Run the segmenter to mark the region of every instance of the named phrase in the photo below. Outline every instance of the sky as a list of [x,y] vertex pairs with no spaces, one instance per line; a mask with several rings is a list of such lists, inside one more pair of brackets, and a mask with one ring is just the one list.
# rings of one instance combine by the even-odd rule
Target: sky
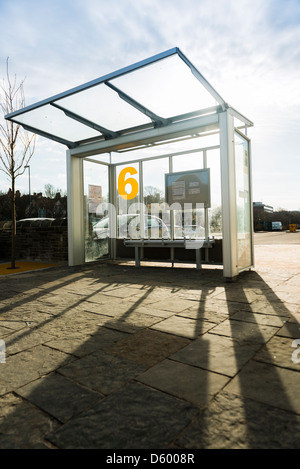
[[[174,47],[178,47],[227,102],[252,121],[255,126],[247,131],[252,143],[252,166],[253,200],[262,202],[277,209],[300,210],[300,0],[84,0],[0,0],[0,79],[5,78],[7,57],[9,57],[9,72],[20,80],[26,77],[24,85],[26,106]],[[31,192],[43,192],[46,183],[66,192],[66,147],[38,136],[35,152],[30,162],[30,176]],[[28,194],[28,171],[17,179],[17,189]],[[0,191],[6,192],[10,186],[8,178],[0,170]]]

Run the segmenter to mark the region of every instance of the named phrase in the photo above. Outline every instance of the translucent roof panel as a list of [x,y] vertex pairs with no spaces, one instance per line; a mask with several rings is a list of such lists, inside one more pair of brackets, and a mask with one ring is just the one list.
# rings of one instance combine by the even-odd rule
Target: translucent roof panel
[[104,84],[84,90],[76,94],[60,100],[58,104],[69,110],[74,112],[93,122],[100,124],[105,128],[114,131],[119,131],[123,129],[142,125],[147,123],[151,123],[151,119],[137,110],[119,97],[117,93]]
[[146,128],[167,126],[180,116],[184,117],[188,114],[218,105],[224,109],[226,105],[222,98],[182,53],[177,47],[154,56],[39,102],[5,116],[9,120],[20,123],[29,130],[65,144],[70,148],[95,140],[112,139],[129,132],[137,132]]
[[41,131],[42,133],[46,133],[71,142],[75,142],[99,136],[99,132],[95,131],[95,130],[70,119],[58,109],[48,104],[47,105],[31,110],[30,113],[24,113],[17,117],[18,122],[37,131]]
[[124,92],[158,115],[165,118],[192,112],[218,104],[213,96],[200,84],[198,79],[191,72],[190,68],[181,59],[178,55],[174,55],[165,59],[112,80],[111,83]]

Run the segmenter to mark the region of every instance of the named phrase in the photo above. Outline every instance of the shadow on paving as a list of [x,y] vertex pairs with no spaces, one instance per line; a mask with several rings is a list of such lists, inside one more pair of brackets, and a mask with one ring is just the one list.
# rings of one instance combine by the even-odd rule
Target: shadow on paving
[[107,264],[74,269],[66,267],[4,279],[1,293],[0,322],[0,338],[6,345],[6,363],[0,363],[0,448],[84,448],[129,449],[272,448],[300,448],[299,364],[292,361],[292,342],[300,337],[297,302],[282,301],[274,288],[282,288],[289,280],[288,276],[266,278],[255,272],[245,272],[233,283],[224,283],[221,270],[204,269],[200,272],[193,269],[150,267],[137,269],[130,266]]

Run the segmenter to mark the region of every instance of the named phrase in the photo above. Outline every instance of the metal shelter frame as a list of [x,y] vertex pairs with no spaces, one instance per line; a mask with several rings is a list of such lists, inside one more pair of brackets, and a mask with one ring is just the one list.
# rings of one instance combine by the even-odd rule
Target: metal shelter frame
[[[84,264],[83,177],[83,160],[89,157],[106,153],[128,151],[176,140],[194,138],[211,133],[219,133],[220,149],[223,238],[223,274],[225,278],[231,279],[237,276],[239,272],[254,265],[253,251],[252,209],[251,186],[251,143],[247,135],[247,128],[253,125],[251,121],[227,104],[219,94],[178,48],[176,47],[72,89],[31,105],[5,116],[8,120],[20,124],[27,130],[67,146],[68,229],[69,243],[69,265]],[[236,169],[234,137],[237,133],[248,143],[249,191],[251,209],[248,215],[251,228],[249,249],[250,253],[249,265],[240,268],[238,261],[238,218],[236,198]],[[110,194],[116,194],[113,164],[109,164],[111,169],[110,182]],[[202,106],[202,100],[198,98],[198,90],[209,96],[208,105]],[[185,80],[190,80],[196,91],[192,96],[189,92],[190,84],[185,85]],[[158,77],[161,81],[144,79],[152,73],[153,78]],[[163,108],[159,105],[165,100],[167,105]],[[155,99],[155,106],[151,107],[151,99]],[[167,77],[161,90],[159,85]],[[178,107],[178,114],[176,106],[179,101],[183,104]],[[173,114],[167,107],[171,104]],[[124,120],[118,118],[123,112]],[[116,108],[109,107],[116,102]],[[113,124],[107,126],[107,120]],[[114,119],[119,121],[114,126]]]

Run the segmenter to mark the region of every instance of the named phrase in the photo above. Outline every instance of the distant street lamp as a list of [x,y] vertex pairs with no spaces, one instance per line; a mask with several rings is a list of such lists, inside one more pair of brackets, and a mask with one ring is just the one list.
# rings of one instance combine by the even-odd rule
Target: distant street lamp
[[24,167],[28,169],[29,183],[29,204],[31,201],[31,184],[30,169],[30,165],[28,165]]

